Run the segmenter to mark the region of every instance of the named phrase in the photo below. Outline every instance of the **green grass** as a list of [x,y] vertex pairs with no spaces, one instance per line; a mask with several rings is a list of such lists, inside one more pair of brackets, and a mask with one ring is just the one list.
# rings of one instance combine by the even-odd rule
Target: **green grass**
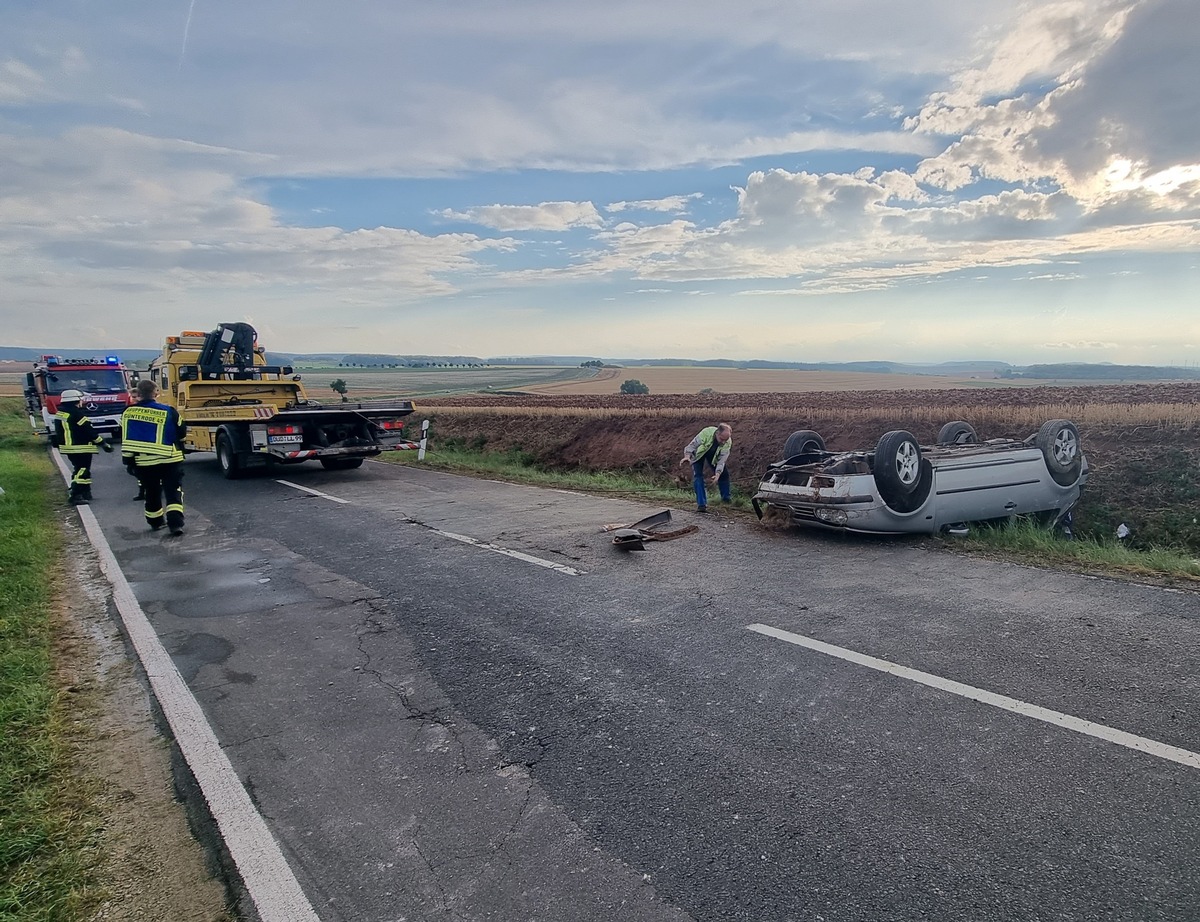
[[19,400],[0,399],[0,542],[0,919],[4,922],[55,922],[75,919],[88,901],[88,839],[95,822],[87,818],[86,791],[71,769],[69,720],[55,683],[51,650],[53,583],[62,542],[53,512],[61,483],[40,440],[33,437]]
[[1068,540],[1030,521],[1018,521],[1011,524],[996,526],[972,526],[971,535],[964,539],[946,539],[966,550],[986,552],[1001,552],[1026,562],[1062,566],[1092,572],[1148,578],[1164,577],[1200,583],[1200,562],[1184,550],[1160,546],[1132,546],[1115,538],[1086,536]]
[[[941,538],[949,547],[977,553],[1000,555],[1025,562],[1134,578],[1162,578],[1200,583],[1200,562],[1185,549],[1153,545],[1125,544],[1115,539],[1083,534],[1075,540],[1067,540],[1030,521],[1020,521],[1000,527],[973,526],[969,538]],[[489,453],[481,450],[482,446],[468,446],[452,443],[429,453],[420,463],[412,452],[394,453],[387,460],[424,466],[444,471],[532,485],[625,497],[678,506],[694,504],[693,491],[663,482],[663,478],[626,471],[593,472],[548,470],[535,465],[521,452]],[[735,490],[731,509],[753,515],[749,494]]]

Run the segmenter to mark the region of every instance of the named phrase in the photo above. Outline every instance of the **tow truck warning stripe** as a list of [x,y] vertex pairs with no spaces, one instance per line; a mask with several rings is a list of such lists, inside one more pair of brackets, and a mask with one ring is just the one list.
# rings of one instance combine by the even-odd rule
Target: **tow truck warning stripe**
[[1194,768],[1200,768],[1200,754],[1016,699],[977,688],[784,630],[761,624],[749,624],[748,630],[856,664],[1002,709],[1019,715],[1048,723],[1162,759]]

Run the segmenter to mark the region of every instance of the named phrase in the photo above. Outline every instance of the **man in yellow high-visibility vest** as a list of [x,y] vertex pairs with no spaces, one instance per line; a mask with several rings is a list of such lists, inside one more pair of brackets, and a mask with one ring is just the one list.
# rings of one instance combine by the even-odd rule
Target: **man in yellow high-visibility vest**
[[726,466],[732,447],[732,428],[727,422],[703,428],[686,446],[680,464],[691,463],[693,470],[693,486],[697,501],[697,513],[708,513],[707,494],[705,486],[705,464],[713,469],[711,482],[717,486],[722,503],[729,503],[731,499],[730,474]]
[[175,408],[157,402],[158,388],[152,379],[142,379],[137,386],[138,402],[125,410],[122,416],[122,455],[133,459],[138,480],[145,493],[145,517],[151,529],[157,530],[167,526],[172,535],[181,535],[184,529],[184,512],[182,482],[183,443],[187,426],[181,421]]

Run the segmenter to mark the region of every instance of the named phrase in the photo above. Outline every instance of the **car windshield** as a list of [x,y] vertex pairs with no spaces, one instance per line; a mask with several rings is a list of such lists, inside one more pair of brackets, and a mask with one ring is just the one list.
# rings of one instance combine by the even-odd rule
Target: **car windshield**
[[47,392],[51,395],[58,395],[69,389],[76,389],[88,394],[120,393],[128,390],[124,371],[116,368],[63,368],[47,376]]

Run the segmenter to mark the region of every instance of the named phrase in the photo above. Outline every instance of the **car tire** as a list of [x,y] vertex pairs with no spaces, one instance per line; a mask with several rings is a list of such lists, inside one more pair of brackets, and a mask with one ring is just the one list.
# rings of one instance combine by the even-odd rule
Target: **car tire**
[[1043,424],[1037,435],[1036,444],[1043,454],[1046,466],[1053,480],[1061,486],[1071,486],[1079,479],[1082,469],[1082,458],[1078,430],[1072,422],[1064,419],[1054,419]]
[[218,463],[224,479],[240,479],[244,473],[234,450],[231,437],[226,432],[220,432],[217,438],[216,451]]
[[815,451],[825,451],[826,447],[823,438],[816,432],[812,430],[799,430],[792,433],[784,443],[783,456],[786,459]]
[[973,444],[979,441],[976,431],[970,424],[964,421],[952,421],[941,427],[937,439],[937,444],[941,445],[964,444]]
[[323,468],[328,471],[349,470],[360,468],[363,463],[364,458],[321,458],[320,462]]
[[887,433],[879,439],[874,458],[873,475],[880,496],[887,505],[897,511],[908,513],[913,511],[923,503],[928,494],[932,477],[930,464],[923,459],[920,447],[914,435],[904,430],[896,430]]

